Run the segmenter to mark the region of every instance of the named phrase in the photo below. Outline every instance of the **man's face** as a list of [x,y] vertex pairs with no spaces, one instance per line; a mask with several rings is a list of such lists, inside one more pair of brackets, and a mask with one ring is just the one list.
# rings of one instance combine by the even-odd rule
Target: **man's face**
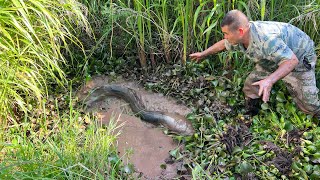
[[241,42],[241,37],[242,37],[239,30],[237,30],[233,31],[229,30],[229,26],[225,25],[227,26],[223,26],[222,29],[222,31],[224,35],[224,37],[230,44],[235,45]]

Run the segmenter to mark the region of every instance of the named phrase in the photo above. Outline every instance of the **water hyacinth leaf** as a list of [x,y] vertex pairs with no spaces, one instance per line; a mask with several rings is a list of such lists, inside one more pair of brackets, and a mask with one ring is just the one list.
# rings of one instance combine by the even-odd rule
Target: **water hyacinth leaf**
[[306,122],[305,124],[305,128],[309,128],[313,126],[313,123],[311,122]]
[[213,81],[215,78],[216,77],[211,75],[206,77],[205,76],[205,80],[209,81]]
[[305,179],[308,179],[307,173],[302,169],[301,170],[301,165],[299,163],[293,162],[291,166],[291,167],[295,172],[299,172],[301,174],[299,176]]
[[209,135],[204,135],[205,139],[208,141],[213,140],[213,135],[211,134]]
[[218,168],[221,172],[225,172],[226,168],[226,162],[225,158],[221,157],[219,157],[218,160]]
[[267,103],[263,103],[261,106],[262,110],[266,110],[269,109],[269,105]]
[[288,132],[293,130],[294,129],[293,125],[290,121],[286,121],[284,127],[284,129]]
[[190,114],[187,114],[186,118],[191,121],[195,120],[196,118],[196,116],[192,113],[188,113]]
[[133,164],[128,164],[124,166],[123,169],[125,173],[130,174],[134,172],[134,168]]
[[198,144],[197,147],[199,148],[203,148],[204,147],[204,143],[200,143],[202,144]]
[[313,163],[320,164],[320,152],[317,152],[313,154],[312,161]]
[[201,88],[196,88],[195,91],[198,95],[199,94],[201,93],[203,89]]
[[320,173],[320,165],[314,165],[313,168],[314,171],[319,171]]
[[119,161],[119,157],[115,155],[112,155],[108,157],[108,161],[111,163],[117,163]]
[[215,80],[211,81],[211,84],[215,87],[217,87],[218,83],[219,83],[218,80]]
[[181,156],[179,149],[180,148],[176,148],[178,149],[172,150],[168,153],[173,157],[177,159],[179,159]]
[[242,78],[237,78],[237,86],[239,86],[242,82]]
[[310,179],[313,180],[319,180],[320,178],[319,179],[320,175],[320,171],[312,171],[314,172],[310,175]]
[[307,146],[308,151],[311,153],[315,153],[319,150],[315,147],[317,146],[312,145],[308,145],[310,146]]
[[255,153],[255,154],[259,156],[263,155],[268,151],[262,150]]
[[305,132],[304,131],[303,136],[305,139],[310,139],[308,140],[312,139],[313,135],[311,132]]
[[253,171],[254,169],[254,167],[248,162],[247,161],[243,161],[239,166],[239,173],[247,174],[248,173]]
[[240,152],[242,152],[242,150],[239,146],[235,146],[237,147],[234,147],[232,154],[234,155]]
[[209,121],[209,122],[213,121],[213,116],[209,114],[205,114],[203,118],[204,121]]
[[279,102],[284,102],[285,101],[285,97],[283,92],[279,92],[278,94],[277,92],[276,100]]
[[216,86],[215,88],[216,92],[220,93],[221,92],[225,89],[224,87],[220,86]]
[[204,110],[206,113],[210,113],[210,109],[206,106],[204,109]]
[[251,157],[251,154],[243,153],[242,155],[244,159],[249,158],[247,157]]
[[241,158],[239,156],[235,156],[233,157],[232,157],[228,164],[227,163],[226,167],[232,167],[238,164],[239,162],[240,164]]
[[228,97],[230,94],[230,92],[228,91],[223,91],[219,94],[223,97]]
[[240,164],[241,158],[239,156],[235,156],[230,160],[238,164],[239,162]]
[[303,166],[304,166],[303,170],[308,174],[311,174],[312,172],[313,166],[310,164],[304,163]]
[[174,138],[179,142],[181,142],[183,140],[183,136],[175,136]]
[[230,106],[234,106],[236,103],[236,98],[234,97],[232,97],[228,99],[228,103]]

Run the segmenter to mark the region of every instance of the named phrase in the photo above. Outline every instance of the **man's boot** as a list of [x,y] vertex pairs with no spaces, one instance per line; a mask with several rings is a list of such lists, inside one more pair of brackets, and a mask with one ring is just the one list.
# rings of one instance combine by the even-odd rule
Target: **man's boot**
[[245,115],[247,115],[254,116],[258,114],[260,109],[261,103],[261,99],[259,98],[255,99],[246,99],[245,102],[245,111],[246,109]]

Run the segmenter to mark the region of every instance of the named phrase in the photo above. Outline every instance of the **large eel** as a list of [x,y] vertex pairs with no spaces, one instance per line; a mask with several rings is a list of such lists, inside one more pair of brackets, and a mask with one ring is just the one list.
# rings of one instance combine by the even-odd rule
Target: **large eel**
[[157,111],[148,111],[142,103],[140,99],[137,95],[134,90],[129,88],[118,85],[106,85],[97,88],[91,93],[88,101],[85,101],[85,104],[90,106],[94,102],[102,99],[109,96],[112,96],[120,98],[126,101],[130,106],[133,112],[137,115],[143,120],[150,123],[155,124],[161,124],[165,126],[169,129],[179,134],[184,135],[192,135],[194,132],[192,125],[184,116],[177,114],[173,114]]

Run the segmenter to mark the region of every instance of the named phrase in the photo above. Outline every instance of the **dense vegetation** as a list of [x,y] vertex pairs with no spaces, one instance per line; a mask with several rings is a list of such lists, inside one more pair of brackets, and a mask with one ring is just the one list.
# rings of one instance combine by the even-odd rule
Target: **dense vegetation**
[[[320,21],[320,0],[296,1],[292,0],[276,1],[255,0],[239,1],[201,0],[197,1],[185,0],[170,1],[166,0],[84,0],[80,1],[72,0],[53,1],[45,0],[0,0],[0,47],[1,67],[0,86],[1,98],[0,102],[1,130],[0,179],[33,179],[38,178],[71,179],[75,178],[100,179],[125,178],[129,175],[119,160],[112,144],[117,135],[112,132],[116,128],[113,123],[107,128],[103,128],[96,123],[96,119],[93,115],[85,114],[74,98],[74,85],[78,85],[98,74],[130,78],[138,81],[149,89],[169,95],[173,95],[195,110],[187,116],[197,131],[193,136],[187,137],[172,135],[176,140],[184,143],[187,147],[182,151],[175,150],[171,152],[173,159],[184,162],[185,173],[190,173],[194,179],[222,179],[227,177],[249,179],[316,179],[320,177],[320,132],[318,120],[299,111],[281,83],[276,84],[273,89],[270,103],[262,105],[263,112],[252,118],[243,116],[243,96],[241,89],[244,79],[252,67],[252,63],[236,52],[223,52],[209,58],[198,64],[188,61],[188,53],[203,50],[221,38],[220,22],[226,12],[235,8],[242,10],[253,20],[267,20],[289,22],[304,30],[315,42],[317,54],[320,55],[320,39],[319,35]],[[317,66],[317,79],[320,77]]]
[[[68,45],[72,44],[82,50],[81,44],[73,34],[82,30],[90,35],[90,27],[84,14],[84,6],[73,0],[60,1],[40,0],[23,1],[15,0],[0,0],[0,57],[1,61],[0,90],[1,97],[0,104],[1,131],[0,136],[1,140],[0,149],[0,179],[42,179],[46,178],[57,179],[70,179],[97,178],[102,179],[107,176],[111,178],[126,177],[120,173],[120,163],[113,145],[114,140],[117,134],[112,133],[115,128],[115,119],[108,129],[101,128],[93,116],[83,113],[80,108],[75,108],[75,100],[71,88],[72,81],[66,78],[67,69],[74,69],[77,61],[65,58],[70,52]],[[85,64],[85,60],[80,62]]]

